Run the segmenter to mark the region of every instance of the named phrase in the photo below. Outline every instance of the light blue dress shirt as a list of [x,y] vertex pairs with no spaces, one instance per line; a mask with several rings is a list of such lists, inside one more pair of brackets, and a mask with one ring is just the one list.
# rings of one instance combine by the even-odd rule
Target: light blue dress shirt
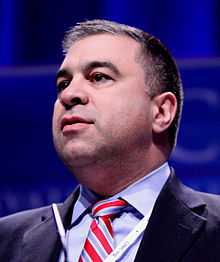
[[[115,218],[112,223],[114,233],[115,247],[119,244],[147,213],[152,209],[161,190],[170,175],[170,169],[167,162],[161,166],[125,189],[108,199],[116,199],[120,197],[128,202],[129,204],[127,211],[123,212],[120,217]],[[66,234],[69,259],[73,262],[78,262],[81,253],[92,221],[92,218],[90,214],[91,206],[98,201],[97,196],[86,188],[80,185],[80,193],[73,210],[71,228]],[[117,261],[121,262],[134,261],[135,257],[143,235],[143,233],[125,252]],[[62,251],[59,262],[63,262],[64,260]]]

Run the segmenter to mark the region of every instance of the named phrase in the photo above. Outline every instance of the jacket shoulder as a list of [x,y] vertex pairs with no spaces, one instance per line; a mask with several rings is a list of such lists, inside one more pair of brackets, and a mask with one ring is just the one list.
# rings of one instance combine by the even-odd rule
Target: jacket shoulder
[[208,218],[212,217],[217,223],[220,228],[220,196],[218,195],[209,193],[201,192],[196,191],[199,197],[205,202],[207,211],[207,216]]
[[20,227],[24,228],[28,228],[29,226],[33,226],[34,223],[38,223],[44,220],[50,211],[51,207],[52,206],[47,206],[39,208],[23,211],[7,216],[0,218],[0,232],[4,232],[4,228],[8,232],[12,230]]
[[185,185],[176,177],[174,173],[170,175],[170,177],[165,187],[164,186],[164,191],[165,191],[172,194],[181,205],[181,203],[183,204],[193,211],[200,213],[200,209],[201,211],[205,209],[209,214],[212,214],[216,216],[220,219],[220,195],[198,191],[192,188]]
[[21,251],[22,249],[23,237],[26,232],[42,223],[44,220],[48,219],[48,214],[51,218],[52,214],[50,205],[45,207],[39,208],[26,211],[19,212],[5,217],[0,218],[0,237],[1,241],[0,248],[0,261],[14,261],[20,257]]
[[3,239],[10,239],[10,235],[14,237],[18,237],[23,234],[23,232],[34,226],[36,224],[38,224],[42,222],[50,211],[50,206],[45,206],[45,207],[29,210],[20,212],[7,216],[0,218],[0,238]]

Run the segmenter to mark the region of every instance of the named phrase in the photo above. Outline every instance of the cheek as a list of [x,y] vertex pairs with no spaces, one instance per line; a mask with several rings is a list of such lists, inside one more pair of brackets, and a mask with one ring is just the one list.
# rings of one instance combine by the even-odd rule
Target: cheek
[[124,96],[122,99],[115,101],[110,104],[105,104],[105,109],[106,113],[103,112],[102,119],[101,123],[103,123],[108,131],[112,136],[116,131],[119,136],[120,132],[132,132],[139,127],[143,127],[149,124],[150,120],[150,113],[149,108],[145,99],[135,99],[135,96],[129,98]]
[[61,109],[58,101],[56,101],[54,105],[54,109],[53,113],[52,122],[53,133],[57,133],[56,132],[59,125],[59,121],[61,113]]

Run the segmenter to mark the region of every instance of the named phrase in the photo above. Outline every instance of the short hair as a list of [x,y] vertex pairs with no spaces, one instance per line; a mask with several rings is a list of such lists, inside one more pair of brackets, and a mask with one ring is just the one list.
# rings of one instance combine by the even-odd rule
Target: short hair
[[179,71],[175,61],[165,46],[161,42],[161,41],[152,35],[137,28],[115,22],[104,20],[95,19],[79,23],[66,32],[63,42],[63,50],[65,55],[71,46],[76,42],[91,35],[105,34],[120,35],[130,37],[140,44],[141,50],[139,59],[146,73],[146,82],[149,87],[149,94],[153,97],[161,93],[168,92],[172,92],[175,96],[177,100],[177,112],[173,121],[168,129],[168,137],[169,143],[172,149],[175,147],[180,123],[183,103],[183,89]]

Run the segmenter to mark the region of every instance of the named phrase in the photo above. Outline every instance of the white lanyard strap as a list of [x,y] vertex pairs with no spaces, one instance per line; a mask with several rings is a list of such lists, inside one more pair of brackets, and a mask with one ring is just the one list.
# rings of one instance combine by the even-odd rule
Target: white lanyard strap
[[135,227],[120,243],[109,255],[104,261],[105,262],[114,262],[119,258],[120,258],[123,253],[128,249],[143,232],[145,229],[147,225],[152,212],[153,207],[148,213]]

